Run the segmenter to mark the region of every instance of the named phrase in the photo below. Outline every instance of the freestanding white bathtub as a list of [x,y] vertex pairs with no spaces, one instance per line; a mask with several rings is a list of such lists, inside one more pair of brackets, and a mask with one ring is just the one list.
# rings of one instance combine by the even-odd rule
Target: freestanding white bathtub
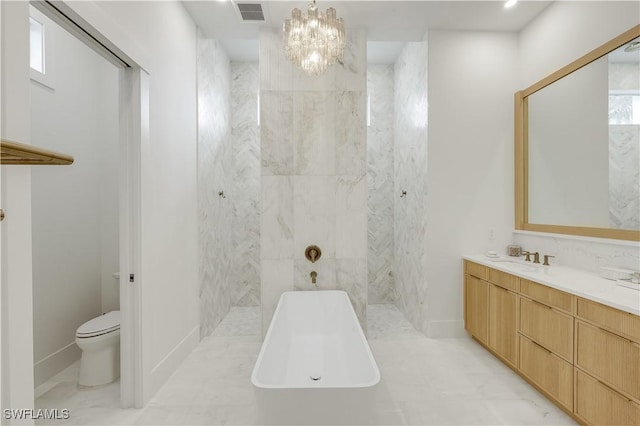
[[261,420],[269,424],[372,424],[374,399],[380,373],[346,292],[342,291],[291,291],[282,294],[267,333],[253,371],[251,379],[255,389]]

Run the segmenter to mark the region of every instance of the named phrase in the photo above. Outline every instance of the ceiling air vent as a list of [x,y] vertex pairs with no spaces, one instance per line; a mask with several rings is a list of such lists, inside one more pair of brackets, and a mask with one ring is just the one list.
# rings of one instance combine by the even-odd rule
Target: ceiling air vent
[[265,20],[264,11],[263,13],[262,5],[258,3],[237,3],[238,10],[240,14],[241,18],[244,22],[264,22]]

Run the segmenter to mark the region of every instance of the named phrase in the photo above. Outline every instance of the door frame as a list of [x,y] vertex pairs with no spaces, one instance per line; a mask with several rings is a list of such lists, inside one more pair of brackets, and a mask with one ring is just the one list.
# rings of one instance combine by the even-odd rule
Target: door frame
[[[100,52],[109,60],[123,67],[120,72],[120,180],[119,184],[120,220],[119,240],[120,250],[121,368],[121,408],[142,408],[144,391],[150,384],[143,367],[143,342],[141,316],[143,308],[142,292],[143,278],[140,273],[141,253],[141,176],[143,147],[149,143],[149,84],[148,59],[133,40],[93,2],[31,1],[32,5]],[[2,349],[0,356],[0,381],[5,386],[0,391],[0,414],[7,408],[33,408],[32,305],[27,309],[13,309],[0,320],[0,339]],[[10,258],[8,268],[5,259],[7,246],[2,247],[2,292],[0,298],[3,308],[15,304],[12,295],[17,292],[32,294],[30,242],[29,249],[21,252],[21,263],[17,265]],[[28,38],[28,3],[4,9],[0,13],[0,30],[9,27],[23,38]],[[1,75],[3,87],[13,87],[14,77],[29,79],[28,61],[13,61],[10,52],[3,54]],[[26,106],[26,119],[12,125],[12,134],[18,134],[19,142],[30,143],[28,100]],[[2,204],[11,203],[11,179],[5,179],[6,173],[1,182],[8,191],[3,193]],[[6,112],[11,110],[18,97],[14,96],[3,100],[2,119],[6,119]],[[26,371],[27,364],[32,373],[20,379],[19,386],[7,379],[17,380],[17,375],[9,376],[12,371]],[[3,223],[2,239],[7,241],[7,234],[20,238],[16,233],[11,234],[10,220]],[[18,85],[22,88],[21,99],[29,99],[28,85]],[[7,356],[9,346],[12,353],[23,353],[22,359]],[[31,207],[29,202],[25,207],[30,224]],[[21,272],[22,280],[11,279]],[[25,105],[19,105],[23,116],[25,112]],[[26,199],[31,196],[29,182]],[[13,250],[15,239],[8,242]],[[23,239],[30,239],[30,226],[29,231]],[[20,334],[21,340],[11,337]],[[10,166],[22,169],[26,166]],[[5,170],[13,175],[14,170]],[[0,43],[4,41],[0,32]],[[12,72],[5,72],[9,66]]]

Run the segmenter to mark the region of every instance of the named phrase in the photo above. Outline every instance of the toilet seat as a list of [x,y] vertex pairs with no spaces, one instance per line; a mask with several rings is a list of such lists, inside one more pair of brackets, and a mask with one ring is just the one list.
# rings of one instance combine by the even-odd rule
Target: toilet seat
[[102,335],[113,332],[120,329],[120,311],[113,311],[95,318],[88,321],[83,324],[76,330],[76,338],[88,338]]

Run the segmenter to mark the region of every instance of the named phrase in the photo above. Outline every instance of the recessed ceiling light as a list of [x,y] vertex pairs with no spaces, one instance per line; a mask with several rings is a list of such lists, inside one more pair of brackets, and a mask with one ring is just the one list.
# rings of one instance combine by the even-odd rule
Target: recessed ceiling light
[[514,6],[517,2],[517,0],[509,0],[504,4],[504,8],[510,8]]

